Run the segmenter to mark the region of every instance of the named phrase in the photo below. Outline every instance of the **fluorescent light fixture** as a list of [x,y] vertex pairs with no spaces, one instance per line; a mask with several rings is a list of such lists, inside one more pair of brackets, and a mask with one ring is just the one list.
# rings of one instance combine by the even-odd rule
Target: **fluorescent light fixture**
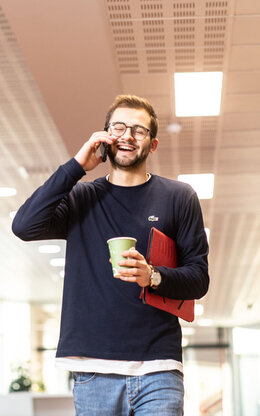
[[182,347],[187,347],[189,343],[189,341],[186,337],[182,337]]
[[11,187],[0,187],[0,197],[6,197],[13,196],[17,194],[17,190],[15,188]]
[[63,258],[52,258],[50,261],[50,265],[56,267],[64,267],[65,265],[65,259]]
[[187,327],[183,326],[182,328],[182,332],[183,336],[190,336],[195,334],[195,329],[192,327]]
[[204,312],[204,308],[202,304],[196,303],[195,306],[195,315],[197,316],[201,316]]
[[204,327],[208,327],[213,325],[213,321],[210,319],[201,319],[198,321],[198,325]]
[[175,73],[174,76],[175,100],[175,113],[177,117],[209,116],[218,116],[220,112],[221,97],[223,76],[223,72],[187,72],[183,73]]
[[209,242],[210,234],[210,229],[209,228],[205,228],[205,232],[207,237],[208,242]]
[[42,307],[42,309],[43,311],[53,315],[54,314],[57,312],[59,312],[59,307],[55,304],[44,304]]
[[46,245],[41,245],[38,247],[38,251],[41,253],[47,253],[47,254],[51,253],[51,254],[60,252],[61,251],[61,247],[59,245],[49,244],[44,244]]
[[259,329],[251,328],[245,328],[237,327],[233,329],[233,343],[234,353],[238,355],[257,355],[259,354],[260,342],[260,331]]
[[189,184],[193,187],[197,194],[200,200],[201,199],[209,199],[213,198],[214,188],[214,181],[215,175],[211,173],[207,173],[209,174],[184,174],[178,175],[178,180]]
[[9,213],[9,217],[12,219],[14,219],[15,215],[16,215],[17,211],[12,211]]

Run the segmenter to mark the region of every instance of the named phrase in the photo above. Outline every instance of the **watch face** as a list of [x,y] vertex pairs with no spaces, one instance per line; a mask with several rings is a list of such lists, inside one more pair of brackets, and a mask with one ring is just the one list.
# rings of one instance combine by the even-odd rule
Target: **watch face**
[[153,272],[153,278],[152,276],[153,284],[154,286],[158,286],[161,282],[161,276],[159,272],[155,272],[154,274]]

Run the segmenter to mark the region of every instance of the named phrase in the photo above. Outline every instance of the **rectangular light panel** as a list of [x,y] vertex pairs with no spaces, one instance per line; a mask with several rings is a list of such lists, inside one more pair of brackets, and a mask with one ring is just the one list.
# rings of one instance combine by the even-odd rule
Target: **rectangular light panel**
[[208,116],[218,116],[220,112],[221,97],[223,76],[223,72],[194,72],[188,73],[175,73],[174,76],[175,102],[175,113],[177,117]]
[[209,174],[186,174],[178,175],[178,180],[187,183],[191,185],[196,192],[200,200],[201,199],[209,199],[213,198],[214,188],[214,181],[215,175],[211,173],[207,173]]

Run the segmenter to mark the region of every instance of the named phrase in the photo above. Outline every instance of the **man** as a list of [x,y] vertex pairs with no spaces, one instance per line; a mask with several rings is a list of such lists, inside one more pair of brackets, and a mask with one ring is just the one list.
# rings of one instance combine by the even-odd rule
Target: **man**
[[[195,192],[189,185],[147,173],[146,163],[148,156],[156,151],[158,145],[157,132],[158,124],[156,114],[147,100],[134,96],[118,96],[108,112],[104,131],[95,132],[72,159],[60,167],[43,186],[38,189],[19,210],[13,222],[13,230],[16,235],[25,240],[52,239],[67,239],[66,261],[60,337],[57,352],[57,364],[74,373],[74,401],[77,416],[170,415],[178,416],[183,414],[183,378],[181,342],[181,329],[177,317],[148,305],[144,305],[139,297],[141,288],[145,287],[157,294],[177,299],[191,299],[203,297],[207,291],[209,282],[207,264],[208,247],[199,203]],[[159,266],[155,273],[145,260],[149,231],[155,224],[157,228],[176,241],[179,266],[175,269]],[[133,237],[137,239],[136,249],[123,252],[124,260],[120,261],[120,278],[113,278],[106,240],[119,236]],[[77,181],[86,173],[103,161],[98,150],[101,143],[109,146],[110,174],[90,183]]]

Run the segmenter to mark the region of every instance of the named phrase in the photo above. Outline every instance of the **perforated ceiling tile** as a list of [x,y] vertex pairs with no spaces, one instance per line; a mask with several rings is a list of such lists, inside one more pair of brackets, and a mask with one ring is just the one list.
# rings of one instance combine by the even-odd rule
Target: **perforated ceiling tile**
[[224,63],[225,40],[227,33],[227,25],[228,3],[227,1],[212,1],[206,2],[205,9],[205,21],[204,44],[205,47],[204,52],[204,62],[203,60],[205,70],[213,68],[216,69],[221,69]]
[[139,73],[139,65],[137,51],[136,49],[135,36],[132,19],[131,8],[129,0],[107,0],[107,4],[108,16],[110,21],[116,54],[118,66],[120,73]]
[[141,17],[144,19],[149,19],[162,18],[163,16],[163,8],[162,1],[160,0],[153,0],[152,2],[148,0],[143,1],[141,0],[140,6],[141,8]]
[[[117,57],[118,66],[121,73],[164,73],[211,70],[221,70],[224,64],[225,55],[224,51],[228,28],[228,21],[229,1],[189,1],[185,2],[176,0],[136,0],[131,2],[120,0],[107,0],[108,14],[112,30],[112,34]],[[121,50],[128,51],[126,59],[122,58]]]
[[176,1],[178,2],[173,2],[173,16],[176,17],[180,18],[187,17],[195,16],[195,2],[180,2]]
[[[150,73],[156,72],[158,73],[163,72],[167,72],[167,53],[166,53],[164,21],[161,17],[162,17],[162,12],[158,12],[158,19],[142,20],[143,30],[144,42],[146,50],[146,57],[147,71]],[[142,13],[142,16],[146,16],[147,14]]]
[[207,147],[212,146],[212,147],[216,145],[217,132],[218,126],[219,121],[217,117],[203,117],[201,121],[201,130],[200,134],[201,140],[200,140],[202,148],[203,147]]
[[194,119],[189,117],[184,117],[186,118],[178,118],[178,122],[181,124],[183,132],[184,131],[192,131],[194,128]]

